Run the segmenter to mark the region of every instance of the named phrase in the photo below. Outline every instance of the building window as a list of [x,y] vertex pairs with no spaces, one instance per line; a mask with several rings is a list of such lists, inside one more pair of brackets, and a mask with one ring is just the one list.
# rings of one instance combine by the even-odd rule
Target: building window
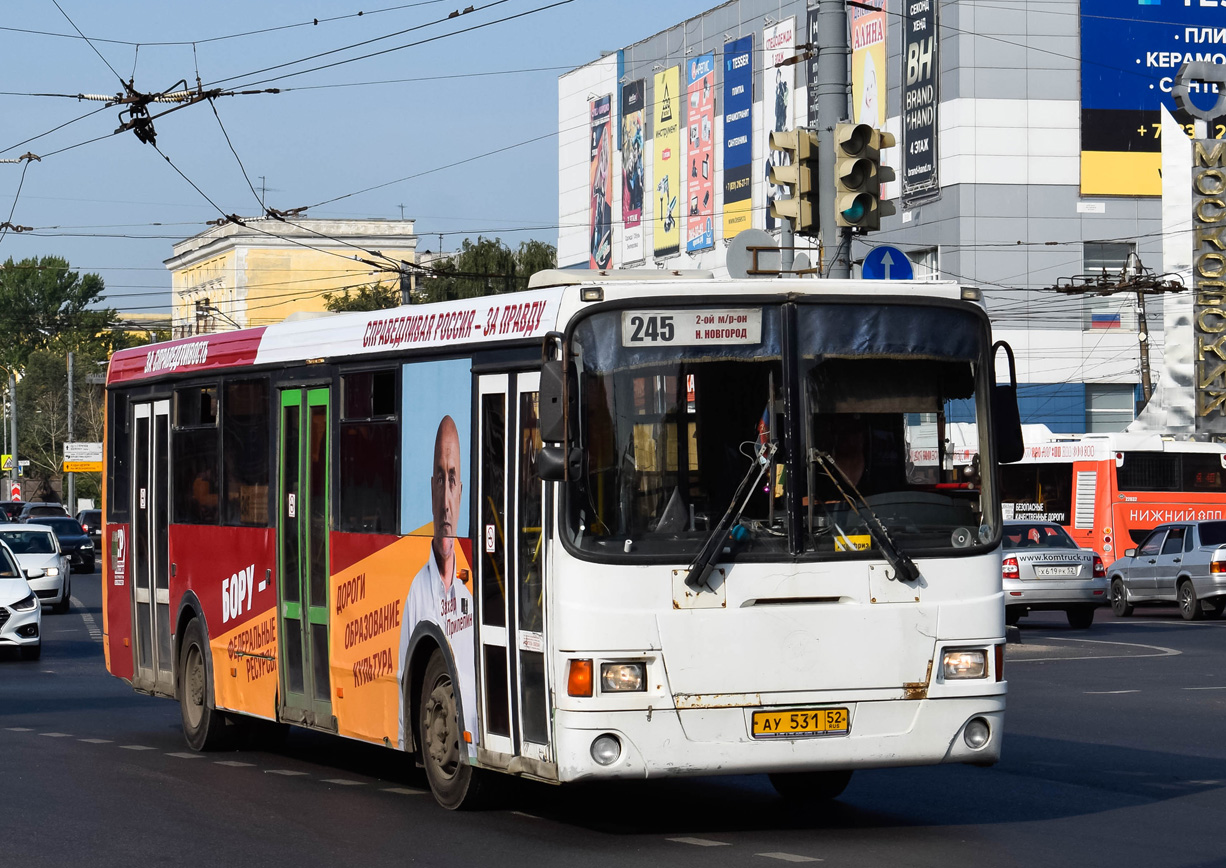
[[1135,417],[1135,386],[1128,384],[1087,384],[1085,388],[1086,392],[1086,433],[1105,433],[1122,431]]
[[911,260],[915,279],[920,280],[940,280],[939,252],[936,247],[918,250],[908,251],[907,256]]
[[392,533],[398,531],[396,510],[399,481],[397,462],[399,435],[396,407],[397,382],[395,370],[352,372],[342,377],[342,410],[340,430],[339,530],[366,533]]
[[[1088,330],[1107,329],[1119,329],[1135,331],[1137,326],[1136,294],[1125,292],[1117,294],[1101,296],[1085,296],[1083,308],[1083,328]],[[1083,246],[1083,274],[1093,278],[1106,278],[1106,282],[1113,284],[1119,281],[1128,258],[1136,250],[1133,243],[1105,242],[1085,242]]]

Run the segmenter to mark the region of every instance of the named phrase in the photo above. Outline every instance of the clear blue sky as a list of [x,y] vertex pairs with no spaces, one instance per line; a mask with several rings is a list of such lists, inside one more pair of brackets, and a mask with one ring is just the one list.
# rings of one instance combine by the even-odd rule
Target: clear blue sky
[[[205,4],[143,0],[58,0],[71,23],[50,0],[8,4],[1,20],[0,158],[46,154],[23,173],[23,164],[0,164],[0,221],[6,221],[17,197],[12,222],[36,230],[0,238],[0,259],[60,254],[79,270],[98,272],[108,285],[108,303],[123,311],[168,312],[170,277],[163,264],[174,242],[203,230],[220,213],[153,149],[130,132],[109,136],[119,125],[120,107],[35,94],[116,94],[131,75],[140,92],[166,91],[182,79],[233,88],[281,87],[281,94],[224,97],[216,101],[220,124],[206,101],[154,121],[158,149],[226,213],[254,216],[260,209],[222,132],[222,125],[256,189],[265,184],[267,205],[286,211],[420,173],[427,174],[309,210],[317,218],[400,218],[414,218],[423,249],[456,248],[465,236],[499,236],[513,246],[530,237],[557,243],[557,76],[701,12],[716,0],[578,0],[467,33],[442,35],[547,6],[557,0],[476,0],[475,12],[435,24],[471,0],[375,1],[368,6],[319,0],[218,0]],[[256,71],[416,27],[420,29],[268,72]],[[420,41],[426,43],[275,81],[267,79]],[[466,159],[539,136],[541,141],[482,159]],[[75,33],[74,23],[103,57]]]

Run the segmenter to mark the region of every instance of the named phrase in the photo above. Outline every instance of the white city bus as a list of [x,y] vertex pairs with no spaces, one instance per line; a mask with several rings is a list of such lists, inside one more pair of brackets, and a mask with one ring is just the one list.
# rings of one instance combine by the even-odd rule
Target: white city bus
[[984,433],[975,465],[956,465],[946,450],[946,411],[971,407],[980,433],[992,430],[993,346],[977,291],[941,283],[791,280],[722,282],[705,275],[613,275],[542,272],[527,292],[327,317],[175,341],[116,353],[108,373],[105,612],[107,668],[143,692],[179,699],[188,745],[211,749],[261,719],[304,726],[415,753],[439,802],[451,808],[474,805],[494,772],[552,781],[767,772],[781,794],[804,798],[837,797],[856,768],[997,761],[1005,703],[997,445]]

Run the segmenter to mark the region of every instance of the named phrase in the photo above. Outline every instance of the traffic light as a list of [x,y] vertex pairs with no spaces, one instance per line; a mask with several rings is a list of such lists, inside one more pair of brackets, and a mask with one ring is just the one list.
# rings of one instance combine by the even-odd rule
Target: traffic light
[[769,136],[769,145],[772,150],[782,151],[790,156],[790,163],[782,165],[771,164],[769,168],[769,182],[775,185],[788,185],[791,189],[791,198],[786,199],[776,198],[770,204],[771,213],[774,217],[792,219],[795,233],[815,236],[818,229],[816,182],[816,164],[818,152],[818,142],[816,134],[806,130],[772,131]]
[[894,170],[880,164],[880,151],[895,146],[896,140],[892,134],[874,128],[867,124],[840,123],[835,126],[836,158],[835,171],[836,207],[836,222],[838,226],[856,228],[866,232],[880,229],[881,217],[895,214],[896,210],[893,204],[881,200],[881,184],[895,180]]

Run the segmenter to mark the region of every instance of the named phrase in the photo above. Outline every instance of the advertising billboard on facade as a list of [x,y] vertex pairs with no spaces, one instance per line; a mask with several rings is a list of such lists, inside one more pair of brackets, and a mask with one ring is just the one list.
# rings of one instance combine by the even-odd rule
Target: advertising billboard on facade
[[589,253],[589,267],[596,269],[607,269],[612,261],[611,165],[611,131],[612,125],[611,96],[607,95],[591,101],[589,185],[590,242]]
[[672,67],[653,76],[653,167],[655,186],[655,206],[653,218],[653,251],[656,258],[676,255],[680,249],[680,202],[682,193],[680,173],[680,130],[683,99],[679,91],[679,67]]
[[[1226,16],[1219,4],[1198,0],[1168,2],[1121,3],[1116,0],[1081,0],[1081,194],[1161,196],[1160,107],[1176,112],[1171,90],[1179,67],[1186,61],[1206,60],[1226,64]],[[1223,118],[1211,123],[1210,136],[1223,134]]]
[[877,128],[884,128],[886,119],[886,95],[888,91],[886,73],[887,0],[867,0],[861,5],[849,6],[852,54],[851,64],[853,120],[857,123],[867,123]]
[[[792,106],[795,83],[795,65],[783,63],[795,56],[796,36],[794,16],[764,29],[763,71],[764,91],[762,102],[762,128],[769,139],[769,132],[788,130],[794,126]],[[782,151],[773,151],[768,149],[762,176],[766,193],[764,213],[766,229],[771,232],[779,227],[769,208],[775,198],[787,192],[769,183],[769,170],[772,165],[784,165],[789,159]]]
[[640,79],[627,83],[622,90],[621,120],[622,184],[622,264],[644,260],[642,216],[645,176],[644,153],[644,115],[645,80]]
[[714,53],[709,53],[690,60],[688,64],[687,108],[688,164],[686,171],[687,201],[685,238],[687,253],[714,247],[714,144],[715,80]]
[[729,241],[742,231],[752,227],[752,166],[753,34],[728,43],[724,55],[724,125],[723,182],[724,186],[723,207],[723,234],[725,241]]
[[940,44],[938,33],[938,0],[911,0],[904,9],[902,62],[903,66],[902,109],[903,168],[901,180],[903,205],[907,206],[936,198],[939,194],[938,159]]

